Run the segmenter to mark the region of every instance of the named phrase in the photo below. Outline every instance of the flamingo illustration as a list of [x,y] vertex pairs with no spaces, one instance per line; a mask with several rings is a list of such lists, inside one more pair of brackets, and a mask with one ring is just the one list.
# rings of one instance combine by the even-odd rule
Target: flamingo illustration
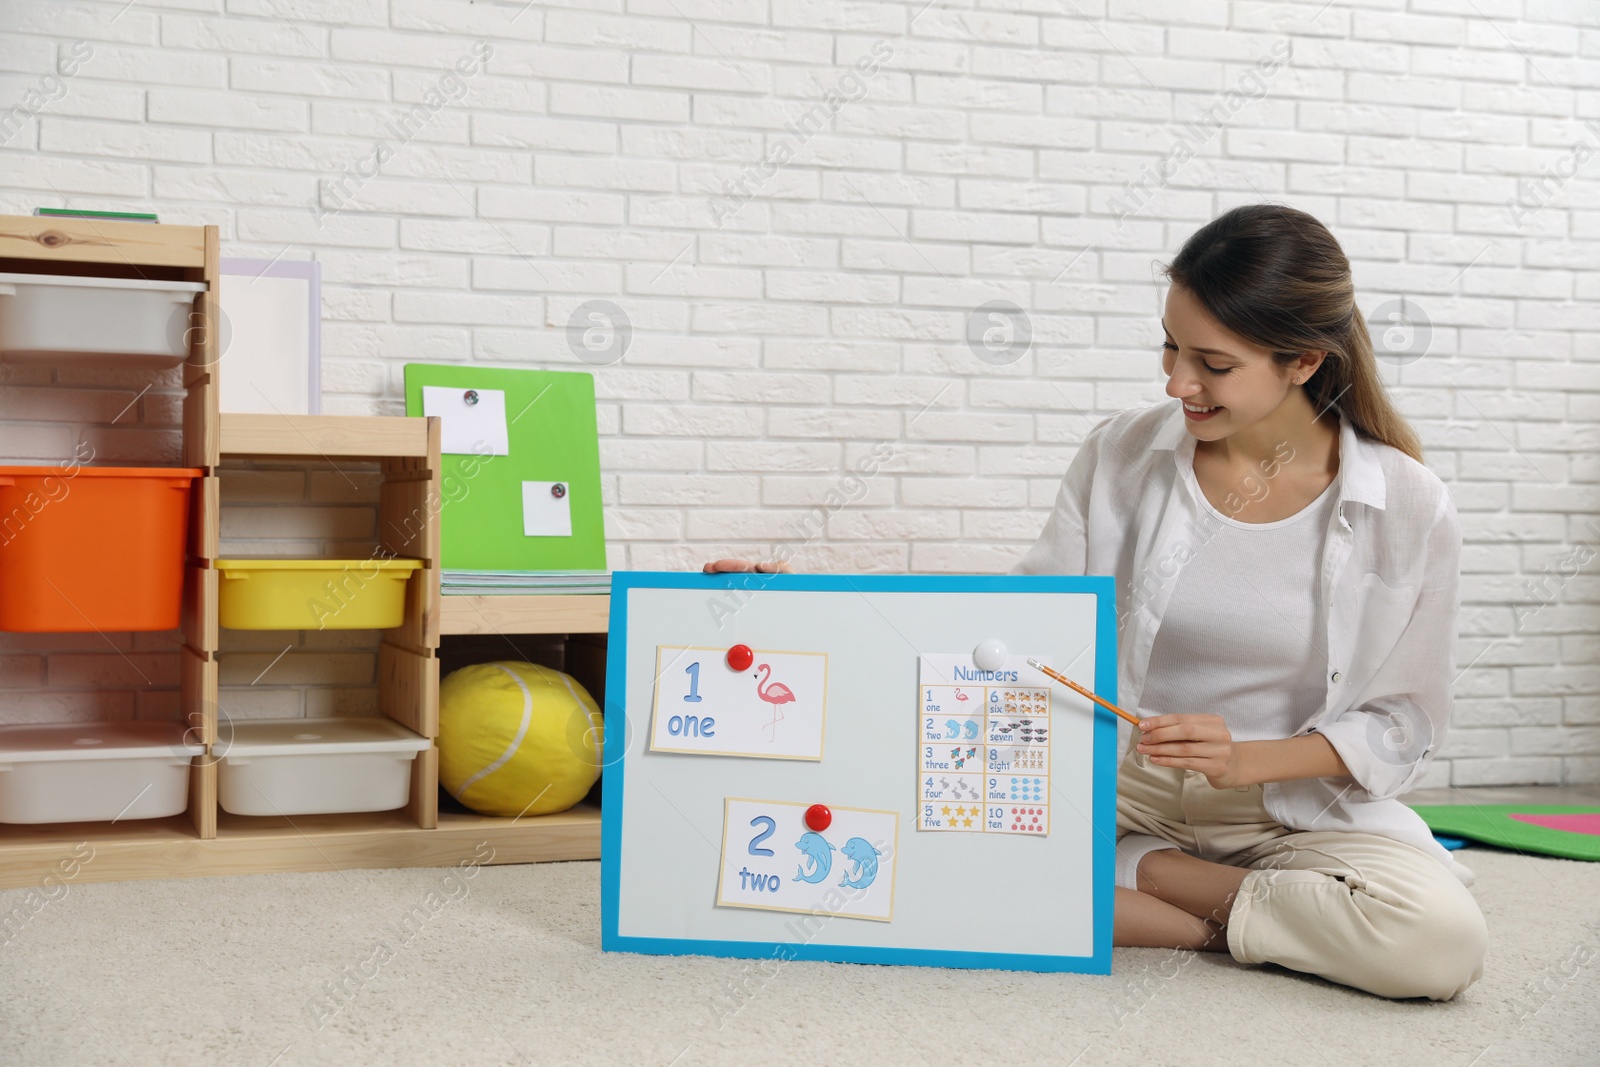
[[769,664],[763,663],[757,666],[757,672],[764,672],[757,684],[757,694],[760,699],[774,706],[773,718],[767,725],[775,730],[775,724],[783,718],[780,707],[783,704],[795,701],[796,697],[788,686],[780,682],[776,683],[770,681],[771,669]]
[[967,695],[958,688],[955,691],[955,698],[959,701],[966,701],[969,699]]
[[785,684],[770,682],[771,668],[769,664],[764,663],[757,666],[757,672],[767,672],[758,683],[758,696],[764,701],[776,705],[792,702],[796,699],[794,694]]

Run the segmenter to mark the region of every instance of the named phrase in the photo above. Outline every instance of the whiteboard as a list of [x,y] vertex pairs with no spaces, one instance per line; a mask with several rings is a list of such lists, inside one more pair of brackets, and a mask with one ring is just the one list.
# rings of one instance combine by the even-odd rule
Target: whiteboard
[[[602,947],[610,951],[1110,973],[1115,832],[1116,719],[1058,683],[1049,692],[1052,733],[1049,836],[923,831],[918,826],[922,727],[918,662],[924,653],[969,653],[983,641],[998,640],[1011,652],[1035,656],[1114,703],[1116,674],[1114,585],[1111,577],[726,575],[618,571],[613,576],[605,702],[606,732],[602,795]],[[821,761],[748,758],[652,749],[650,732],[657,693],[658,648],[726,649],[735,645],[828,654],[825,747]],[[899,815],[893,848],[892,920],[876,922],[824,910],[810,914],[717,905],[723,880],[725,812],[746,812],[751,797],[800,811],[810,804]],[[788,848],[798,823],[785,826],[769,843]],[[661,685],[682,686],[677,667],[662,667]]]
[[320,264],[314,261],[270,260],[223,257],[219,293],[223,324],[219,408],[228,413],[283,414],[316,414],[320,412]]

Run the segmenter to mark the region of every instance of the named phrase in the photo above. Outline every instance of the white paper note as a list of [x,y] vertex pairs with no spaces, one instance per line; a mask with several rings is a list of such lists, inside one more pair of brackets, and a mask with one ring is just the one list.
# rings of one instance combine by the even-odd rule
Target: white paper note
[[571,535],[570,484],[563,482],[522,482],[524,536],[566,537]]
[[423,386],[423,415],[441,417],[441,450],[442,454],[509,455],[509,441],[506,414],[506,398],[503,390]]

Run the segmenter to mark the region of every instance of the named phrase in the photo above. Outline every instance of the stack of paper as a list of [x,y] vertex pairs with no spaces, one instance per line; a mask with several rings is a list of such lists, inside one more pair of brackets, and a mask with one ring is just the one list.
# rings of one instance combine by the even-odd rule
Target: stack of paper
[[441,573],[441,592],[446,595],[606,594],[610,592],[611,573],[606,570],[571,570],[515,571],[443,569]]

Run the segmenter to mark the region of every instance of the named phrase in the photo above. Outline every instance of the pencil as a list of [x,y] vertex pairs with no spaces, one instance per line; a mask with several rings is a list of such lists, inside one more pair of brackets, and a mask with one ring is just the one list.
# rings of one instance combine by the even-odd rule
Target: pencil
[[1138,718],[1113,704],[1099,697],[1091,691],[1052,669],[1036,659],[1028,658],[1026,663],[1049,677],[1064,684],[1076,692],[1117,715],[1135,726],[1140,722]]

